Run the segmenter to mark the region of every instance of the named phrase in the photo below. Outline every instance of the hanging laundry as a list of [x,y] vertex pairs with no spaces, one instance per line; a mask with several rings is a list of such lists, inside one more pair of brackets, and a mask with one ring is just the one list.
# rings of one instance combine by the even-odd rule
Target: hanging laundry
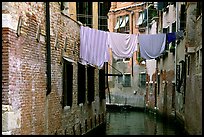
[[176,33],[174,32],[170,33],[167,33],[167,40],[168,44],[176,40]]
[[108,34],[107,32],[94,29],[88,28],[90,27],[85,27],[81,26],[80,29],[80,56],[81,62],[83,65],[87,65],[87,64],[91,65],[95,65],[99,67],[100,68],[102,68],[104,64],[104,62],[108,62],[108,61],[110,57],[109,55],[108,46],[107,42]]
[[113,55],[113,56],[116,60],[119,59],[129,58],[132,57],[134,52],[137,51],[137,35],[135,34],[126,34],[110,32],[108,34],[108,44],[109,48],[111,48]]
[[149,59],[153,59],[159,57],[164,52],[166,43],[166,34],[141,34],[138,36],[138,40],[140,47],[140,51],[141,57],[147,60]]

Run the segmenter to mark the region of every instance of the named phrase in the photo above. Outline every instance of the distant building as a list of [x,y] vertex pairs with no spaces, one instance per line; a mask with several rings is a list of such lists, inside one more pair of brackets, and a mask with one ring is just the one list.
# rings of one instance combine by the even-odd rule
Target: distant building
[[[145,87],[146,77],[145,62],[141,60],[138,50],[138,51],[134,53],[132,58],[121,59],[115,60],[113,57],[109,62],[108,67],[110,76],[109,77],[109,84],[111,96],[110,101],[109,98],[106,99],[107,103],[122,104],[124,104],[139,107],[144,107],[144,103]],[[145,2],[111,2],[111,7],[108,14],[108,28],[110,32],[114,32],[128,34],[135,34],[142,33],[144,32],[140,32],[139,28],[138,21],[140,17],[140,12],[141,10],[142,12],[145,7]]]

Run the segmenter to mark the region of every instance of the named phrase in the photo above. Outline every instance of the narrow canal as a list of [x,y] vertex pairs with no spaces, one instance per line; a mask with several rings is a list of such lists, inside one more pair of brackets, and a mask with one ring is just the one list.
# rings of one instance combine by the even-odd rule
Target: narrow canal
[[157,115],[152,113],[147,113],[143,111],[145,110],[130,110],[123,108],[118,109],[113,108],[115,109],[107,109],[107,112],[105,132],[106,135],[185,135],[185,133],[183,129],[176,120],[172,119],[170,120],[166,120]]
[[172,118],[168,120],[167,119],[162,117],[157,114],[143,111],[145,110],[140,109],[121,107],[106,107],[106,123],[92,131],[87,134],[88,135],[187,135],[182,125],[174,118]]

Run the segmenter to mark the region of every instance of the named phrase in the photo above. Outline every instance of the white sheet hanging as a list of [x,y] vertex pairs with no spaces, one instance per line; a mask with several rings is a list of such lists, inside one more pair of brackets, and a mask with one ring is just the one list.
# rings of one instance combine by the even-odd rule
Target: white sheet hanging
[[153,59],[159,57],[163,53],[165,49],[166,39],[166,34],[141,34],[138,36],[138,40],[140,47],[140,51],[141,57],[147,60],[149,59]]
[[115,59],[120,59],[129,58],[133,56],[133,54],[137,49],[137,34],[126,34],[110,32],[108,34],[108,42],[109,48],[113,49],[112,50],[113,56]]
[[80,57],[82,64],[86,65],[87,64],[91,65],[95,65],[99,67],[100,68],[102,68],[104,64],[104,62],[108,62],[109,58],[110,58],[108,50],[108,46],[107,42],[108,34],[107,32],[94,29],[88,28],[90,27],[85,27],[81,26],[80,29]]

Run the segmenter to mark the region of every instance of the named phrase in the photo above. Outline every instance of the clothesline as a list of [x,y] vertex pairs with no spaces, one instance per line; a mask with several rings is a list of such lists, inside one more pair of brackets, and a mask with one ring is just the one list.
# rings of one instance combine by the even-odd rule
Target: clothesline
[[164,52],[166,43],[169,43],[183,36],[183,32],[164,33],[154,34],[127,34],[112,32],[105,31],[89,28],[91,27],[87,27],[81,26],[80,27],[80,57],[82,64],[87,65],[87,64],[91,65],[95,65],[102,69],[104,62],[108,62],[110,58],[109,51],[110,50],[111,50],[114,58],[117,59],[129,58],[132,57],[134,52],[137,51],[137,47],[139,44],[140,48],[139,48],[141,55],[141,57],[148,60],[148,59],[152,59],[156,58],[162,54]]

